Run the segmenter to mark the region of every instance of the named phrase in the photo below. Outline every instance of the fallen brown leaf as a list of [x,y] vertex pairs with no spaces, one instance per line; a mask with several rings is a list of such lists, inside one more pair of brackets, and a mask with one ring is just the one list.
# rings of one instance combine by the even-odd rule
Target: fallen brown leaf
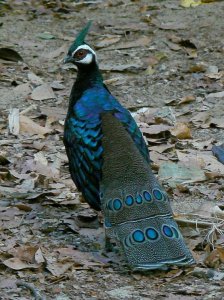
[[28,117],[23,115],[20,115],[19,119],[20,129],[19,128],[20,133],[28,133],[32,135],[36,134],[41,135],[45,135],[53,131],[51,129],[41,126],[33,121]]
[[36,252],[35,253],[35,257],[34,255],[35,261],[38,265],[39,264],[46,262],[45,261],[45,259],[41,250],[41,248],[38,248]]
[[72,262],[65,262],[67,261],[62,262],[58,262],[48,261],[47,259],[47,264],[46,268],[50,271],[52,275],[58,277],[65,273],[67,271],[72,267],[74,263]]
[[176,123],[174,127],[171,129],[170,130],[171,134],[179,139],[190,139],[192,138],[190,129],[186,123],[182,123],[178,122],[180,123]]
[[143,46],[149,46],[149,44],[151,40],[151,38],[147,36],[143,36],[134,41],[130,41],[124,42],[117,44],[114,46],[113,46],[106,48],[112,50],[115,49],[125,49],[138,47]]
[[11,269],[16,270],[20,270],[29,268],[30,269],[34,269],[39,268],[39,266],[35,264],[32,264],[26,263],[22,261],[18,258],[12,258],[8,259],[4,261],[3,260],[3,264]]
[[0,48],[0,58],[4,60],[17,62],[19,61],[23,61],[23,59],[20,54],[16,51],[12,49],[8,48],[4,47],[6,48]]
[[15,135],[18,135],[20,131],[20,125],[19,120],[20,122],[19,113],[19,109],[15,108],[11,109],[8,117],[9,127],[10,134],[11,133]]
[[121,37],[122,36],[116,35],[109,35],[105,37],[104,37],[99,40],[95,46],[97,48],[105,48],[120,41]]
[[31,82],[31,83],[35,85],[39,85],[43,84],[43,82],[42,78],[41,78],[35,74],[31,72],[29,73],[28,74],[28,78]]
[[152,125],[149,127],[145,128],[141,128],[141,131],[147,135],[152,136],[164,134],[170,131],[171,127],[171,126],[161,124],[159,125]]
[[189,96],[186,96],[180,99],[180,102],[179,100],[178,105],[185,104],[187,104],[196,100],[195,96],[191,95],[187,95]]
[[43,84],[35,88],[32,92],[30,97],[34,100],[43,100],[52,99],[56,98],[54,93],[51,87],[47,84]]
[[177,152],[178,158],[180,161],[188,165],[192,164],[193,165],[197,165],[204,169],[209,171],[211,172],[218,173],[222,175],[224,175],[224,165],[217,160],[211,153],[210,155],[208,154],[202,153],[198,151],[194,150],[190,151],[183,151],[183,152],[178,150]]

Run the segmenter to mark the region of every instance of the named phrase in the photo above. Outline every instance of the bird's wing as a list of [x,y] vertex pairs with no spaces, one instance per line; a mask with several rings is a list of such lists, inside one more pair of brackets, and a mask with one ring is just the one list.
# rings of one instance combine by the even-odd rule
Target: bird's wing
[[149,153],[143,137],[135,121],[128,110],[123,107],[105,88],[97,89],[96,90],[92,88],[84,93],[79,102],[77,102],[72,112],[66,121],[65,126],[64,141],[69,161],[70,172],[73,180],[77,186],[78,189],[82,192],[85,199],[94,209],[100,210],[99,186],[101,178],[101,173],[103,161],[102,155],[103,151],[102,142],[102,131],[100,114],[106,112],[110,112],[121,122],[132,138],[136,146],[147,162],[149,162]]
[[65,127],[64,142],[66,147],[66,151],[69,159],[69,167],[72,178],[76,185],[78,189],[82,192],[85,199],[90,205],[93,209],[100,210],[99,188],[99,184],[101,176],[102,160],[102,153],[103,149],[101,143],[102,134],[101,131],[101,122],[99,119],[94,122],[89,122],[81,121],[76,119],[70,118],[67,122]]

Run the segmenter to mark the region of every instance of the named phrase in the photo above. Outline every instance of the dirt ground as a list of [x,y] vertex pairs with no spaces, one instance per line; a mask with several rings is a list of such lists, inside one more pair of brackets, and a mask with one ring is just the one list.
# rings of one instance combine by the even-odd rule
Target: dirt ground
[[[223,65],[224,43],[223,1],[167,1],[157,0],[53,1],[12,0],[14,1],[0,1],[0,199],[0,299],[55,299],[59,300],[80,299],[164,299],[173,300],[204,299],[224,299],[224,263],[223,209],[224,203],[223,185],[224,167],[212,153],[212,146],[222,144],[224,140],[224,72]],[[111,92],[131,111],[138,122],[149,145],[153,169],[171,197],[176,219],[197,262],[195,267],[184,269],[173,269],[166,272],[159,271],[142,274],[130,272],[118,252],[106,252],[104,248],[104,235],[101,218],[83,202],[70,178],[65,150],[62,141],[64,120],[71,88],[77,74],[75,67],[61,63],[68,48],[78,32],[90,20],[94,21],[87,39],[97,52],[100,68]],[[190,2],[195,2],[191,7],[187,7]]]

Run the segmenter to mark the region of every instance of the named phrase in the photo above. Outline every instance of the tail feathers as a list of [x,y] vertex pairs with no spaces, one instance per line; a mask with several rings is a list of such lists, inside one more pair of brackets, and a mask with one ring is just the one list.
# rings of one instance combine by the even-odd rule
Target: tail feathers
[[101,197],[101,206],[104,213],[106,232],[109,236],[113,237],[121,244],[128,262],[133,269],[140,270],[160,269],[172,265],[187,265],[192,264],[194,260],[190,252],[184,243],[183,238],[173,217],[172,210],[166,193],[159,184],[152,172],[148,164],[135,145],[129,134],[118,120],[113,116],[109,114],[102,115],[102,126],[103,134],[102,145],[104,149],[103,155],[102,178],[100,185]]
[[[164,269],[171,265],[184,266],[193,264],[194,260],[189,250],[186,246],[176,223],[172,218],[172,216],[160,216],[158,217],[151,217],[134,221],[125,222],[113,227],[113,233],[115,237],[120,243],[129,265],[135,270],[141,270]],[[107,226],[110,224],[104,224]]]

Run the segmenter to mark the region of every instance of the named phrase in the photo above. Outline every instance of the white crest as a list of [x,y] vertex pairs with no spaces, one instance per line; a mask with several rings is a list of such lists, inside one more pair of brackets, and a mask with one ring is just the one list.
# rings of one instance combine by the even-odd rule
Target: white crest
[[89,46],[85,44],[83,45],[82,45],[78,47],[77,48],[72,54],[73,57],[77,51],[81,49],[85,49],[90,51],[92,53],[89,53],[82,59],[77,62],[79,63],[86,64],[90,64],[92,62],[93,58],[94,55],[96,59],[96,54],[94,50]]

